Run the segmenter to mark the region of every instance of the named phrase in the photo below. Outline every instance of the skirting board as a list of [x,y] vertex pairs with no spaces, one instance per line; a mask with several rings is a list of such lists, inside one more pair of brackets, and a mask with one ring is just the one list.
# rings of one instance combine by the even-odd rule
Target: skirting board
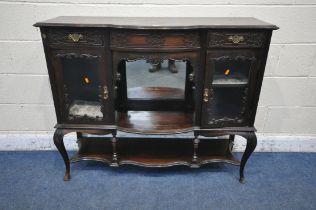
[[[255,152],[316,152],[316,136],[305,136],[281,135],[269,135],[257,134],[258,138],[258,143]],[[0,133],[0,151],[35,151],[56,150],[52,138],[53,134],[51,133]],[[65,146],[69,150],[77,150],[76,138],[74,134],[70,134],[64,137]],[[244,151],[246,142],[242,137],[236,136],[234,151],[239,152]],[[118,137],[121,136],[126,136],[127,134],[122,133],[118,133]],[[187,136],[187,134],[183,134],[183,136]],[[173,135],[171,135],[164,137],[169,137]]]

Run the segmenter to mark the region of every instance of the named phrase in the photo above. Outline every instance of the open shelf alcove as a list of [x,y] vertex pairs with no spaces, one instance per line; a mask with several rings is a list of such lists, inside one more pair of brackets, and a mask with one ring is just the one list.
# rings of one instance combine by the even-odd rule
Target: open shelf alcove
[[175,53],[167,55],[163,53],[147,54],[149,53],[125,53],[123,57],[114,52],[114,60],[117,78],[116,83],[117,90],[116,107],[116,122],[118,129],[127,132],[149,134],[174,134],[184,132],[192,131],[194,126],[194,91],[195,87],[194,80],[194,72],[198,66],[195,62],[197,57],[188,56],[186,53]]

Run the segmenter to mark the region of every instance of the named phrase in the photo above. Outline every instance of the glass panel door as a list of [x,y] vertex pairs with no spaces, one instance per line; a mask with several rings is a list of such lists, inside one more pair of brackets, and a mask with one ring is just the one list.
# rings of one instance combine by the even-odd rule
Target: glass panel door
[[249,101],[251,101],[251,95],[252,86],[250,78],[255,77],[258,64],[257,57],[254,53],[244,50],[240,50],[232,52],[223,50],[224,51],[209,52],[207,58],[205,85],[203,96],[202,127],[212,127],[243,126],[247,125],[249,117],[248,115]]
[[104,120],[104,105],[107,101],[109,97],[109,87],[106,86],[106,80],[104,72],[105,64],[105,59],[103,53],[96,51],[85,51],[84,53],[80,51],[72,52],[62,50],[54,52],[54,59],[53,64],[56,70],[56,76],[61,78],[57,81],[62,81],[62,84],[59,84],[59,92],[62,93],[60,97],[62,102],[61,104],[63,112],[63,118],[66,122],[77,123],[85,123],[89,122],[100,123]]

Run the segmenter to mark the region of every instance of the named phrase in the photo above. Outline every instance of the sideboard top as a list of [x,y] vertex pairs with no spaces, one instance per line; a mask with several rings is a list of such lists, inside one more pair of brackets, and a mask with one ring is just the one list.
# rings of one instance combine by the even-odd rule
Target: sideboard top
[[235,28],[254,29],[278,29],[277,25],[270,24],[251,17],[110,17],[76,16],[60,16],[55,18],[44,21],[38,22],[33,26],[40,27],[94,27],[115,28],[138,29],[196,29],[200,28],[221,29],[231,29]]

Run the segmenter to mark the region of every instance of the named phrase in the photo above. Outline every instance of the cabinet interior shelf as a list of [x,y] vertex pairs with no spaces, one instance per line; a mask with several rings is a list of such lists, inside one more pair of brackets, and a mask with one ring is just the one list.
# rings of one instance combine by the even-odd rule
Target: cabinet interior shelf
[[214,78],[213,82],[212,83],[213,86],[244,86],[248,84],[248,79],[246,78],[240,78],[242,79],[234,78]]
[[159,99],[184,99],[184,90],[180,88],[164,87],[135,87],[131,88],[127,88],[128,98],[137,99],[148,99],[152,100]]
[[222,82],[224,83],[217,82],[213,82],[212,85],[214,87],[242,87],[247,85],[249,83],[245,82],[246,83],[242,82],[234,82],[236,83],[228,82]]

